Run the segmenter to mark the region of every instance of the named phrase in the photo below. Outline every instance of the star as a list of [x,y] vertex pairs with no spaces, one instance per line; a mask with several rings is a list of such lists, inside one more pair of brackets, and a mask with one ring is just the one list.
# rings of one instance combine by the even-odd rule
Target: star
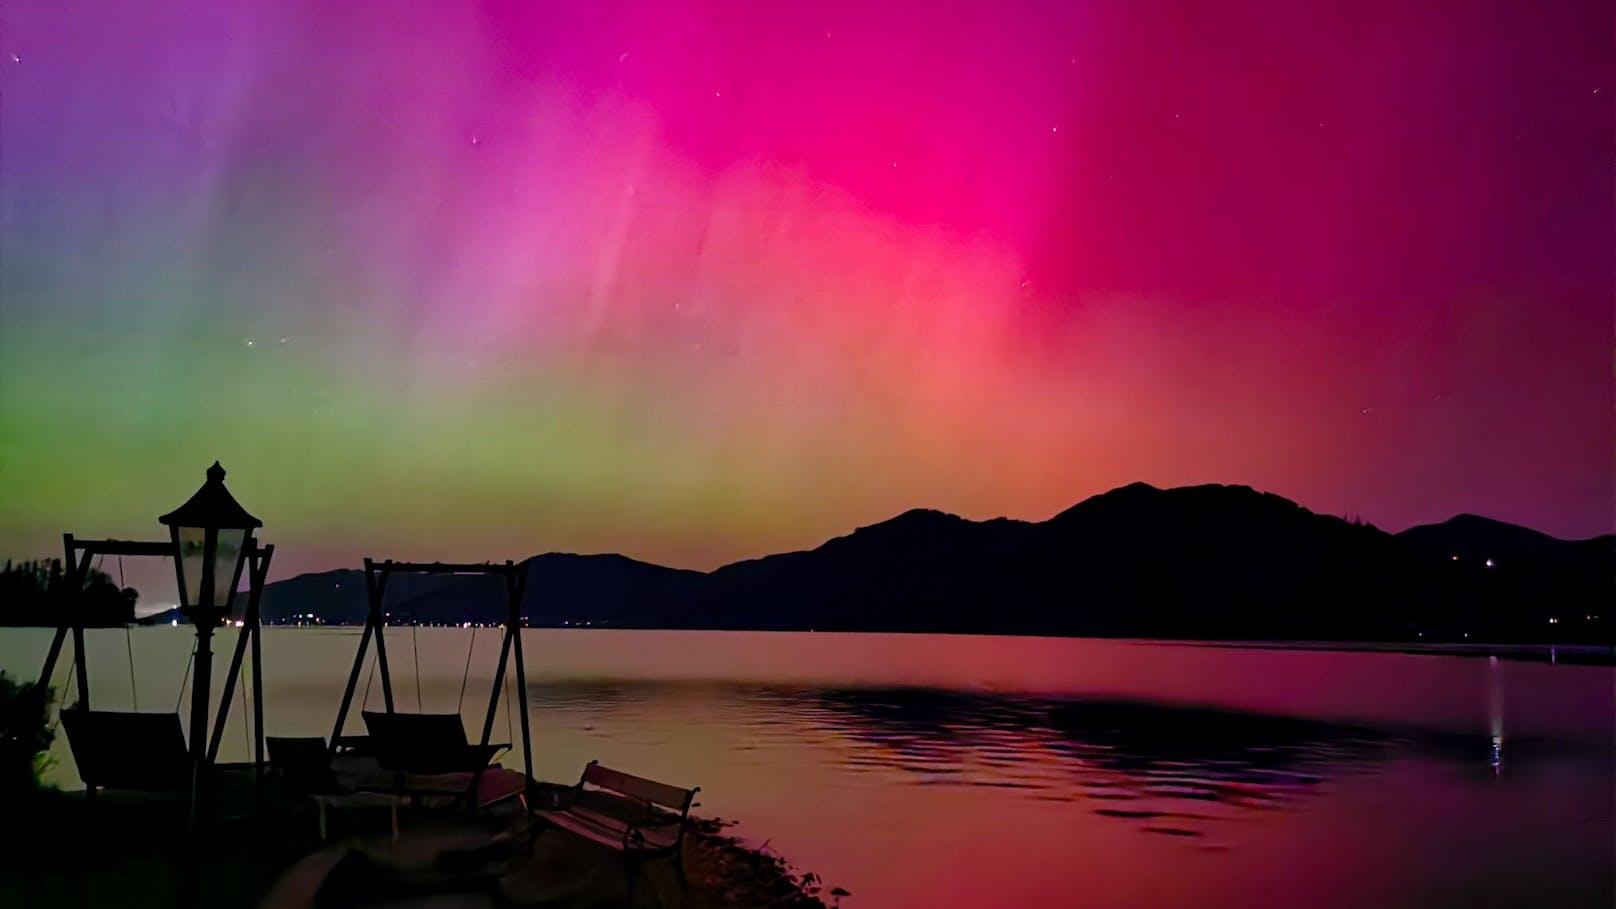
[[255,342],[253,338],[248,338],[245,342],[246,346],[250,348],[254,346]]

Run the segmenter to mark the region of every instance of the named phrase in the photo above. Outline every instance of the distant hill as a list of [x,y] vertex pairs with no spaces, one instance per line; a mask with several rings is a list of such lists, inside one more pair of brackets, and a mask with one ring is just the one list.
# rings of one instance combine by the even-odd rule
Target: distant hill
[[[1468,515],[1397,534],[1309,511],[1281,497],[1240,486],[1207,485],[1166,490],[1135,483],[1088,499],[1044,522],[975,520],[919,509],[833,539],[812,550],[741,561],[706,573],[666,568],[615,555],[545,554],[528,559],[529,581],[522,609],[530,626],[953,632],[1223,639],[1544,642],[1610,643],[1616,609],[1616,536],[1565,542],[1525,528]],[[395,576],[384,601],[395,622],[496,622],[503,607],[497,580],[472,577]],[[362,622],[365,610],[363,572],[353,569],[301,576],[267,586],[264,601],[266,622],[312,615],[331,624]]]
[[1556,640],[1583,632],[1583,640],[1609,644],[1613,637],[1612,615],[1616,610],[1616,537],[1608,535],[1579,541],[1564,541],[1523,527],[1467,514],[1439,524],[1414,527],[1398,535],[1399,540],[1427,557],[1467,566],[1487,581],[1474,589],[1491,611],[1536,625],[1555,624],[1551,634]]
[[[614,554],[588,555],[553,553],[527,558],[529,580],[522,611],[534,625],[562,623],[550,617],[564,613],[574,625],[585,621],[635,627],[666,627],[678,620],[678,606],[691,601],[707,576],[700,572],[663,567]],[[503,619],[504,593],[498,578],[479,576],[399,575],[390,577],[383,605],[396,621],[430,623],[497,622]],[[265,622],[296,622],[299,616],[316,617],[328,624],[362,624],[367,608],[363,569],[343,569],[295,577],[265,586],[263,612]]]

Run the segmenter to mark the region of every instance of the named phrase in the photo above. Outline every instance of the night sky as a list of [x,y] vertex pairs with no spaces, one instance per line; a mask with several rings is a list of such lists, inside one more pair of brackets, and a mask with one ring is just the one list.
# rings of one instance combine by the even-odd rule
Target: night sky
[[214,458],[280,550],[274,575],[357,564],[360,556],[497,560],[550,550],[609,551],[691,568],[803,546],[916,506],[1037,520],[1119,484],[1243,483],[1395,530],[1472,511],[1576,538],[1613,530],[1613,299],[1616,25],[1606,2],[1068,3],[581,3],[86,2],[10,0],[0,14],[0,555],[57,555],[61,533],[157,539],[156,517],[189,496]]

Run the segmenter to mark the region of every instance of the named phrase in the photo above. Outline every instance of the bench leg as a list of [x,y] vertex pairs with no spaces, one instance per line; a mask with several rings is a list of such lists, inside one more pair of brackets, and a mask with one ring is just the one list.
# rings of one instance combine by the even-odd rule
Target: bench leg
[[327,829],[326,806],[323,801],[317,801],[318,812],[318,827],[320,839],[323,846],[327,841]]
[[673,862],[677,878],[682,894],[688,892],[688,882],[684,866],[683,859],[682,846],[673,853]]

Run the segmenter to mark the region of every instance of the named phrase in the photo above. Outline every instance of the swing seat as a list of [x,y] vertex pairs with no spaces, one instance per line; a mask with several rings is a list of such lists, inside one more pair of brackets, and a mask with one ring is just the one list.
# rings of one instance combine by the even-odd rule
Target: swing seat
[[396,713],[361,711],[369,736],[368,743],[382,767],[389,770],[424,775],[477,772],[487,769],[497,754],[509,748],[508,744],[475,745],[468,743],[460,714]]
[[119,712],[66,708],[60,715],[80,777],[88,789],[96,788],[150,792],[185,792],[190,784],[191,762],[179,714]]

